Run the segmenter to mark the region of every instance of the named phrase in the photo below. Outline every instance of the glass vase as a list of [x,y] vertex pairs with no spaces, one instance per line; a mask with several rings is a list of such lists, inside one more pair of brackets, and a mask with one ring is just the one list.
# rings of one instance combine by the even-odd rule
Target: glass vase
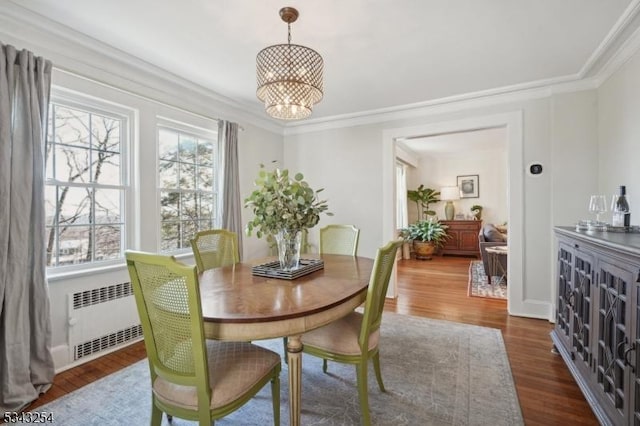
[[275,235],[276,239],[278,251],[278,255],[281,269],[284,271],[290,271],[298,268],[299,264],[301,243],[302,232],[298,230],[281,230]]

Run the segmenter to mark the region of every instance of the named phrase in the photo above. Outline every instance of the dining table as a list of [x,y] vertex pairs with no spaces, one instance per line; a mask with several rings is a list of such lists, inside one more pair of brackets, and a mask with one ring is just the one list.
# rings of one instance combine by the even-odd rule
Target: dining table
[[321,255],[304,255],[310,259],[323,259],[324,268],[292,280],[253,275],[253,267],[273,260],[273,258],[237,263],[233,265],[207,270],[199,274],[199,278],[205,335],[209,339],[236,341],[251,341],[283,337],[288,337],[287,348],[290,426],[300,425],[301,408],[302,346],[301,338],[302,334],[327,324],[348,314],[365,301],[369,280],[374,262],[372,258],[325,254]]

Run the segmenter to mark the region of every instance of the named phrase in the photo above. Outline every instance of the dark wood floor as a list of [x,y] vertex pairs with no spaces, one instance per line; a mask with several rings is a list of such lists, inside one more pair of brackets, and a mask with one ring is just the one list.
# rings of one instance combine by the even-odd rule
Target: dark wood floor
[[[507,350],[526,425],[598,425],[597,421],[579,389],[560,357],[550,352],[552,345],[549,336],[552,326],[548,321],[507,316],[506,301],[472,297],[467,296],[469,258],[451,257],[435,257],[430,261],[402,260],[399,264],[399,296],[397,300],[387,301],[385,309],[397,313],[441,319],[501,329]],[[32,410],[98,379],[121,369],[146,357],[143,343],[138,343],[56,375],[52,388],[27,409]]]

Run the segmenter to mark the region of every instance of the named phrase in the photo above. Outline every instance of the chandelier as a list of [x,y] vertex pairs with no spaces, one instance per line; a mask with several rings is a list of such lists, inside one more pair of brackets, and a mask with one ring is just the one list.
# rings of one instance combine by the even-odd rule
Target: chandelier
[[311,115],[314,104],[320,102],[323,96],[323,58],[315,51],[307,47],[291,43],[291,23],[295,22],[299,15],[297,9],[290,7],[284,7],[279,12],[282,19],[288,26],[288,43],[269,46],[258,53],[256,59],[257,83],[257,98],[264,103],[266,112],[274,118],[285,120],[293,120],[306,118]]

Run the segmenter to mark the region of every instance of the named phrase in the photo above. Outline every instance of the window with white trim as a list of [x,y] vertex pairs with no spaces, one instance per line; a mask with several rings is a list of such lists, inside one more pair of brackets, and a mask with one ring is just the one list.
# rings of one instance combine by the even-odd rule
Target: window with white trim
[[160,249],[164,252],[190,248],[190,241],[198,231],[216,227],[218,196],[217,190],[218,156],[217,134],[213,132],[200,132],[195,128],[191,131],[167,125],[158,125],[158,173],[160,208]]
[[78,264],[92,264],[105,261],[122,259],[125,246],[125,211],[128,188],[126,180],[126,152],[129,122],[128,117],[96,108],[93,102],[61,101],[50,102],[45,165],[45,198],[47,267],[54,267]]
[[407,198],[406,165],[400,162],[396,162],[396,193],[397,197],[396,202],[396,223],[397,229],[402,229],[408,226]]

